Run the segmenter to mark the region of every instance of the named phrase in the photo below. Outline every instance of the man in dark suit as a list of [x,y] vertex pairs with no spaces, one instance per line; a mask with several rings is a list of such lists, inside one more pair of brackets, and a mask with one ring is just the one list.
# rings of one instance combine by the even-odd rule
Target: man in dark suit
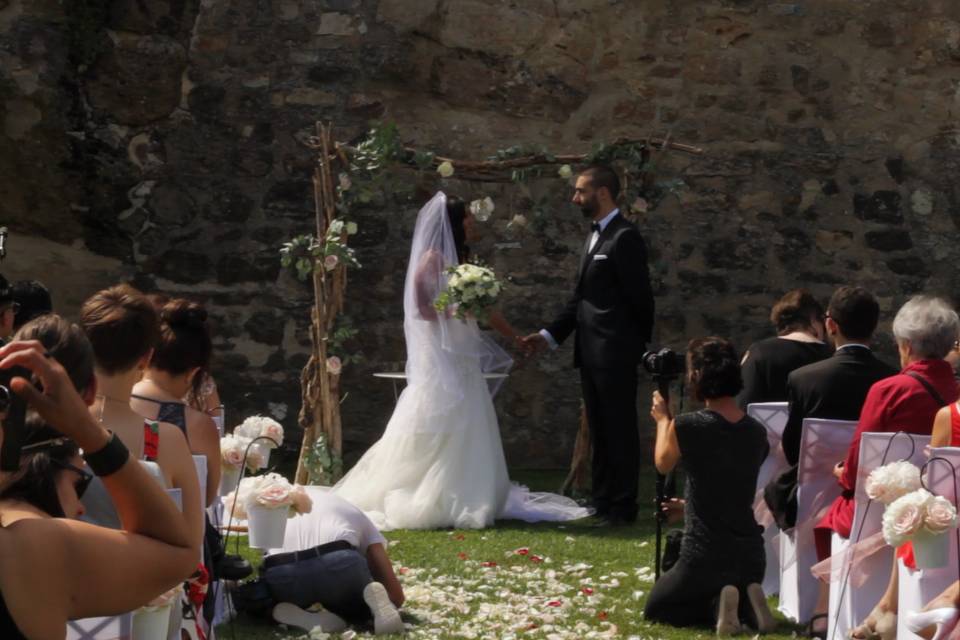
[[798,368],[789,374],[787,381],[788,398],[790,407],[789,417],[783,433],[782,445],[785,456],[792,466],[799,460],[802,422],[804,418],[819,418],[841,420],[857,420],[868,391],[875,382],[897,373],[896,369],[876,358],[869,345],[879,317],[879,304],[871,293],[859,287],[841,287],[831,296],[825,320],[826,329],[837,350],[832,357]]
[[646,345],[650,341],[654,315],[654,301],[650,285],[645,244],[636,227],[621,215],[616,205],[620,184],[616,173],[607,166],[592,166],[578,176],[572,200],[592,222],[580,262],[573,295],[549,328],[524,338],[524,345],[537,352],[556,347],[575,331],[574,366],[579,368],[593,451],[592,468],[592,494],[597,516],[610,525],[631,523],[636,519],[640,446],[637,422],[637,369]]

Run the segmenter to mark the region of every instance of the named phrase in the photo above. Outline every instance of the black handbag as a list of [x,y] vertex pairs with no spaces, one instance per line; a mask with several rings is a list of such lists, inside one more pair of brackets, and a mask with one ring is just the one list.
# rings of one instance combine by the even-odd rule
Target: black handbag
[[766,485],[763,490],[763,498],[772,515],[777,526],[784,531],[795,526],[797,515],[798,465],[793,465]]

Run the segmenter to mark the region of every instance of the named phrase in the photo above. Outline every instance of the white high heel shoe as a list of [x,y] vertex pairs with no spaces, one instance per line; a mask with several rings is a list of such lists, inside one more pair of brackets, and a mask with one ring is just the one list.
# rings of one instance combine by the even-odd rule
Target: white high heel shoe
[[933,640],[942,640],[946,638],[952,630],[960,617],[960,610],[954,607],[945,607],[923,612],[916,612],[908,614],[906,621],[907,628],[912,632],[917,633],[933,625],[936,625],[936,631]]

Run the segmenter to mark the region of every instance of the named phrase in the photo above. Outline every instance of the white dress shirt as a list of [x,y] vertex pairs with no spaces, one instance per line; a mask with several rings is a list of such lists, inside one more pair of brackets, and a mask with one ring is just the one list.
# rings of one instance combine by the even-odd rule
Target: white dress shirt
[[[609,224],[615,216],[619,214],[619,209],[615,208],[607,215],[598,222],[600,228],[599,231],[593,231],[591,235],[588,247],[588,252],[592,251],[599,239],[600,234]],[[539,332],[547,342],[551,349],[555,349],[559,346],[554,337],[545,329],[541,329]]]

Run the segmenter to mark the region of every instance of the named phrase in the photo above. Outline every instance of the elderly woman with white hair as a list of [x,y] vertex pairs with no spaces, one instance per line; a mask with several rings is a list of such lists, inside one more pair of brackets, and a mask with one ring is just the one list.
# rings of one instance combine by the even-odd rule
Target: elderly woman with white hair
[[[958,388],[951,365],[944,359],[953,347],[960,334],[960,318],[947,302],[939,298],[927,296],[916,296],[901,307],[894,320],[893,331],[898,347],[902,369],[900,373],[877,382],[870,388],[862,408],[857,428],[845,460],[836,466],[835,473],[843,490],[814,531],[818,557],[821,561],[830,555],[830,539],[832,531],[849,538],[854,512],[854,498],[861,437],[864,432],[891,432],[902,431],[924,435],[931,435],[937,411],[958,399]],[[894,578],[889,589],[867,619],[850,634],[854,638],[896,638],[897,592]],[[818,615],[811,622],[811,637],[825,637],[826,585],[823,585]],[[818,617],[824,624],[816,625]]]

